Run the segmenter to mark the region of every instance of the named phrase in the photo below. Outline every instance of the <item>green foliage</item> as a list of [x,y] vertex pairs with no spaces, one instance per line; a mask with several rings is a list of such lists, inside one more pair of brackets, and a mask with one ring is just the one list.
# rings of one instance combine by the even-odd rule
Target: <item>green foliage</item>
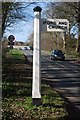
[[7,52],[7,56],[12,59],[23,59],[24,60],[25,59],[22,51],[15,49],[9,49],[9,52]]

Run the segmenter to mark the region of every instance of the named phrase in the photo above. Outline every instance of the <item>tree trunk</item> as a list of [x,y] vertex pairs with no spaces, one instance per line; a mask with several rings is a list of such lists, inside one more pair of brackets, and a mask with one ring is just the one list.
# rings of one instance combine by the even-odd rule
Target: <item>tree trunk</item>
[[76,48],[76,52],[80,52],[80,2],[79,0],[78,7],[78,16],[77,20],[78,24],[78,36]]

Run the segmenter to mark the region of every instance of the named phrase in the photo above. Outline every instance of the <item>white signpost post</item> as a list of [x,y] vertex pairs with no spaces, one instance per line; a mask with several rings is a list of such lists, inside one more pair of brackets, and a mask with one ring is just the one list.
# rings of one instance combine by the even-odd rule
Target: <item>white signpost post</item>
[[37,105],[37,106],[41,105],[41,31],[45,32],[49,31],[47,32],[55,32],[53,31],[59,32],[63,32],[68,30],[69,28],[69,23],[67,19],[41,19],[41,11],[42,9],[38,6],[33,9],[34,11],[34,43],[33,58],[33,78],[32,91],[32,95],[33,105]]
[[33,105],[38,105],[36,106],[41,105],[41,11],[42,9],[41,8],[37,6],[38,7],[36,7],[32,10],[34,10],[34,43],[33,58],[33,78],[32,91],[32,95]]

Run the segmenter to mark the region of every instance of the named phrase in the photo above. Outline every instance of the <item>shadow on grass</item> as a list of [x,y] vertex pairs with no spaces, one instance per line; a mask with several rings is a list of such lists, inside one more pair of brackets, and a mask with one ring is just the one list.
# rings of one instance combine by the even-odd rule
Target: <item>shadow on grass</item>
[[3,69],[1,70],[3,70],[2,74],[3,72],[2,78],[3,82],[2,89],[2,95],[3,97],[7,96],[5,97],[10,97],[15,95],[16,96],[25,96],[23,95],[27,96],[31,95],[31,90],[32,74],[32,68],[30,63],[28,61],[28,63],[22,60],[10,60],[12,59],[8,60],[10,59],[3,61]]
[[40,118],[56,120],[64,120],[65,116],[67,116],[67,114],[64,108],[64,103],[63,101],[56,92],[53,92],[53,89],[48,86],[43,85],[42,88],[42,92],[41,90],[42,96],[42,106],[37,107],[32,105],[32,100],[31,96],[32,88],[32,64],[27,61],[21,60],[13,60],[5,59],[3,62],[3,73],[2,77],[3,81],[2,90],[3,108],[3,118],[1,119],[10,120],[29,120],[35,119],[36,120]]

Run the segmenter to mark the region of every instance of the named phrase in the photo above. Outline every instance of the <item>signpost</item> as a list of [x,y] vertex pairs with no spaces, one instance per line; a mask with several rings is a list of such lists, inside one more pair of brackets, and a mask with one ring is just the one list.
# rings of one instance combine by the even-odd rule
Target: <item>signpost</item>
[[69,21],[66,19],[41,19],[41,31],[44,32],[62,32],[63,45],[63,49],[65,52],[66,42],[66,32],[69,32]]
[[[33,105],[37,105],[37,106],[41,105],[41,31],[45,32],[49,31],[47,32],[55,32],[53,31],[59,32],[63,32],[64,34],[64,31],[68,31],[69,27],[69,23],[67,19],[41,19],[41,11],[42,9],[38,6],[33,9],[34,11],[34,43],[33,58],[33,78],[32,91],[32,95]],[[64,43],[65,45],[65,42]]]
[[44,32],[59,32],[68,31],[69,29],[69,21],[66,19],[41,19],[41,31]]
[[8,37],[10,48],[13,49],[14,42],[13,42],[15,39],[16,38],[12,35],[11,35]]
[[38,6],[33,9],[34,11],[34,43],[33,58],[33,78],[32,91],[32,95],[33,105],[38,105],[36,106],[41,105],[41,59],[40,61],[41,57],[41,11],[42,9]]

